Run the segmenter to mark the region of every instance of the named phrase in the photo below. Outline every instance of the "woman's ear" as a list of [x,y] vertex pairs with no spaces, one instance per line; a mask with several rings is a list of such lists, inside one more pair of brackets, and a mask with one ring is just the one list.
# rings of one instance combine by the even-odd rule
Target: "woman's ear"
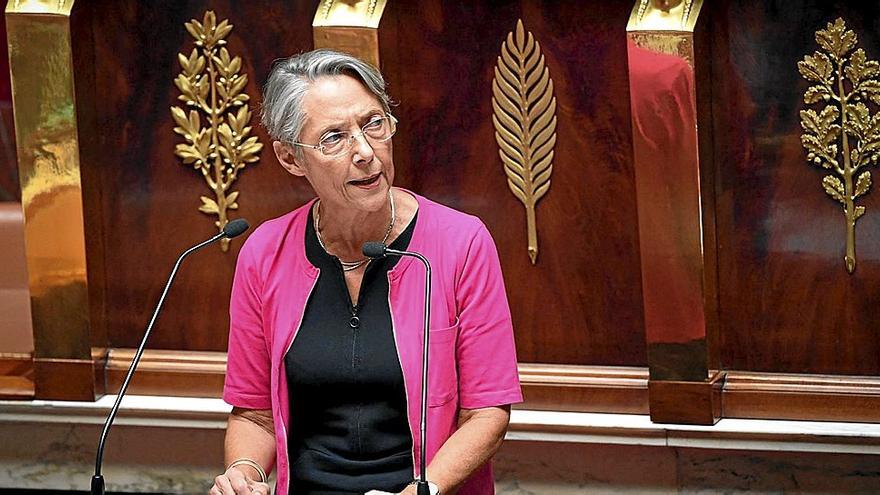
[[273,141],[273,149],[280,164],[291,174],[297,176],[304,176],[305,172],[300,161],[296,156],[295,149],[291,145],[277,141]]

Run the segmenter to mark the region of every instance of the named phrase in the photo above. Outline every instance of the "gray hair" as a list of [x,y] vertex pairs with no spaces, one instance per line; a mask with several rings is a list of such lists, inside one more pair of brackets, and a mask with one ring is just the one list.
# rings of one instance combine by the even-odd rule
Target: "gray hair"
[[[273,65],[263,91],[263,98],[261,110],[261,120],[272,139],[286,143],[297,141],[304,125],[306,116],[302,106],[302,101],[311,84],[321,77],[341,75],[347,75],[357,78],[371,92],[377,97],[386,112],[390,111],[391,100],[385,90],[387,84],[378,69],[352,56],[332,50],[321,49],[303,53],[284,59],[277,60]],[[298,155],[302,152],[297,148]]]

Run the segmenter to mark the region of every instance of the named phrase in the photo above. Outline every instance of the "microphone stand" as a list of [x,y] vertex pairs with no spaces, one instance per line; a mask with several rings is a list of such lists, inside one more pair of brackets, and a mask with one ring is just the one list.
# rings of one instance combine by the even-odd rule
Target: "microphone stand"
[[[104,449],[109,431],[118,412],[122,400],[144,351],[147,341],[172,283],[184,258],[199,249],[225,237],[235,237],[247,229],[248,222],[239,222],[240,218],[229,223],[221,233],[186,250],[177,260],[168,279],[150,320],[142,340],[137,349],[119,392],[103,427],[96,455],[95,472],[91,480],[91,495],[105,495],[104,479],[101,473]],[[240,228],[243,223],[244,229]]]
[[422,373],[420,430],[419,470],[419,477],[416,481],[417,495],[430,495],[430,488],[426,475],[426,447],[428,387],[429,341],[429,336],[431,289],[431,281],[432,277],[430,263],[425,256],[419,253],[392,249],[381,243],[366,243],[363,248],[363,253],[367,256],[373,258],[380,258],[389,254],[399,256],[408,256],[418,258],[424,265],[426,270],[425,283],[425,295]]

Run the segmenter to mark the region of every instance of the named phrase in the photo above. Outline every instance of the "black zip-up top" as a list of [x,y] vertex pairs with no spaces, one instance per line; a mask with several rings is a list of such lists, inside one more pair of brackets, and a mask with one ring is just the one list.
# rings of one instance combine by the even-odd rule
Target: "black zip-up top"
[[[398,260],[395,256],[373,261],[366,268],[356,305],[352,304],[339,260],[327,254],[318,244],[311,214],[305,233],[306,256],[321,272],[306,306],[301,326],[285,358],[285,367],[289,389],[290,417],[288,445],[290,456],[290,492],[297,495],[362,494],[372,488],[398,493],[413,479],[412,439],[407,420],[404,383],[393,334],[387,273]],[[405,250],[411,239],[416,217],[390,247]]]

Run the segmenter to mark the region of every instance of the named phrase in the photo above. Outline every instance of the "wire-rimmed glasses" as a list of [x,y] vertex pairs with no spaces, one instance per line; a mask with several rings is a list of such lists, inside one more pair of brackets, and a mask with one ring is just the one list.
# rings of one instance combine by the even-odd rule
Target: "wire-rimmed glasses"
[[345,131],[333,132],[324,136],[318,144],[310,144],[295,142],[290,144],[321,151],[325,155],[331,157],[341,156],[349,151],[355,139],[362,136],[372,145],[388,141],[396,132],[397,119],[390,113],[384,116],[376,116],[370,119],[361,129],[359,133],[352,133]]

